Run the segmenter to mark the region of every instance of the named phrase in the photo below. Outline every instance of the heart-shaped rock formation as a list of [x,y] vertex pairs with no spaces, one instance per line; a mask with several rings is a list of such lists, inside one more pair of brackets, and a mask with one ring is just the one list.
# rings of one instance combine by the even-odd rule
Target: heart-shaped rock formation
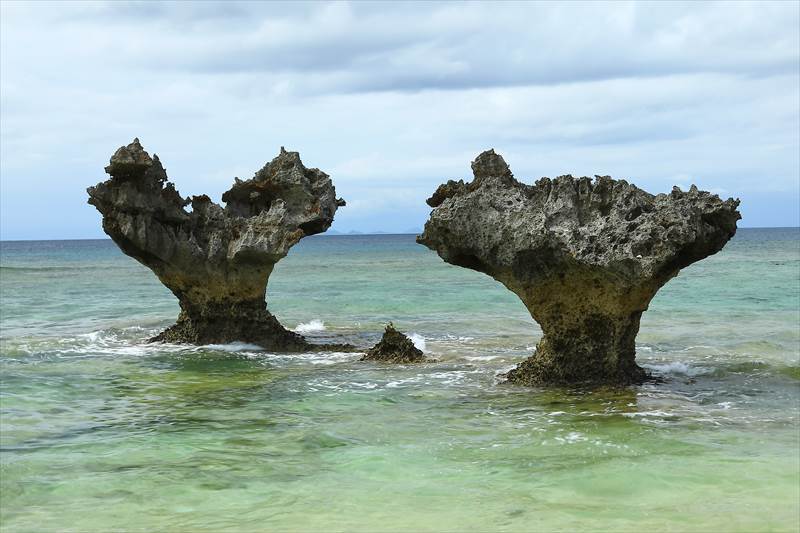
[[254,343],[273,351],[301,351],[317,348],[349,348],[345,346],[312,346],[301,336],[285,329],[267,309],[265,299],[267,282],[275,264],[303,237],[323,232],[329,228],[337,208],[344,205],[344,201],[336,198],[332,181],[322,170],[305,168],[297,152],[288,152],[281,148],[280,154],[247,181],[238,180],[223,196],[224,208],[202,195],[184,199],[170,182],[158,156],[150,157],[137,140],[115,152],[105,170],[111,178],[87,189],[89,201],[103,215],[103,229],[125,253],[151,269],[179,300],[181,310],[177,323],[151,340],[203,344],[239,341]]
[[671,193],[652,195],[629,183],[606,176],[542,178],[532,186],[518,182],[501,156],[490,150],[480,154],[472,164],[474,179],[471,183],[449,181],[439,187],[427,203],[434,208],[418,242],[437,252],[444,261],[488,274],[519,296],[544,333],[533,356],[507,374],[510,381],[525,384],[562,384],[585,383],[624,384],[641,382],[647,375],[635,362],[635,340],[641,316],[658,290],[683,268],[721,250],[736,231],[739,200],[725,200],[692,186],[688,193],[674,187]]

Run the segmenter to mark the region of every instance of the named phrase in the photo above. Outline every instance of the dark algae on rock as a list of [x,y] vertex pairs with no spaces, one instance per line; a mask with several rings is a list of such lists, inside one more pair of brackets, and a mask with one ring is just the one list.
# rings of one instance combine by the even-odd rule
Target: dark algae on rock
[[344,201],[336,198],[332,181],[322,170],[305,168],[297,152],[288,152],[281,148],[280,154],[247,181],[238,180],[223,196],[224,208],[202,195],[183,199],[170,181],[157,155],[150,157],[136,138],[132,143],[116,150],[105,170],[111,178],[87,189],[89,201],[103,215],[103,229],[124,252],[152,270],[160,280],[179,300],[181,310],[176,324],[150,340],[157,341],[202,344],[240,341],[253,343],[274,351],[302,351],[317,348],[348,348],[344,346],[312,346],[301,336],[284,328],[267,309],[265,298],[267,282],[275,264],[303,237],[323,232],[329,228],[337,208],[344,205]]
[[422,351],[415,347],[412,341],[407,336],[395,329],[391,322],[386,327],[383,335],[379,343],[367,351],[366,355],[361,358],[362,361],[374,361],[396,363],[411,363],[426,362],[427,360]]
[[541,178],[533,186],[517,182],[503,158],[491,150],[481,153],[472,164],[474,181],[449,181],[438,188],[427,203],[434,208],[418,242],[437,252],[446,262],[488,274],[517,294],[544,332],[533,356],[508,373],[509,381],[524,384],[576,384],[580,383],[627,384],[642,382],[647,374],[635,363],[635,340],[641,316],[658,290],[683,268],[719,251],[736,233],[738,199],[725,200],[692,186],[686,193],[675,187],[670,194],[652,195],[625,181],[606,176]]

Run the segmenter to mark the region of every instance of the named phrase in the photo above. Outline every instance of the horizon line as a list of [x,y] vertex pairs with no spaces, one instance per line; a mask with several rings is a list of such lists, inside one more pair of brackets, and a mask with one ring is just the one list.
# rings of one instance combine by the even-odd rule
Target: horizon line
[[[302,238],[311,237],[354,237],[363,236],[396,235],[419,235],[415,232],[344,232],[328,233],[324,232],[318,234],[310,235]],[[65,241],[74,241],[113,240],[107,236],[105,237],[81,238],[63,238],[41,239],[0,239],[0,243],[13,242],[42,242]],[[738,230],[765,229],[796,229],[800,230],[800,226],[748,226],[736,228]]]

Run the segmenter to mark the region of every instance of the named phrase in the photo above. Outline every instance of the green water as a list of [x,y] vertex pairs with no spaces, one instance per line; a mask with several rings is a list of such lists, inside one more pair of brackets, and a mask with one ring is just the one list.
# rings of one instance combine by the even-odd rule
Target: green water
[[800,510],[800,230],[743,230],[721,253],[685,270],[661,291],[642,320],[637,360],[665,381],[622,390],[541,390],[504,385],[498,375],[529,355],[541,332],[515,297],[487,276],[447,265],[407,236],[316,237],[303,240],[273,272],[268,294],[269,306],[288,328],[304,324],[311,339],[372,344],[387,320],[411,334],[438,363],[418,366],[384,366],[357,362],[358,354],[333,353],[274,355],[246,345],[187,347],[142,344],[177,315],[177,303],[148,270],[118,252],[110,241],[0,243],[0,416],[0,531],[434,530],[465,531],[799,531]]

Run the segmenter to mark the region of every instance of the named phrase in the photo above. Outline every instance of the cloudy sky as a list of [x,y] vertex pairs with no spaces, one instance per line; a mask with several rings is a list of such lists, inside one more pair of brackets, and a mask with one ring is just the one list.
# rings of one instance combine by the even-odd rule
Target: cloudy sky
[[470,178],[469,162],[490,146],[502,153],[519,179],[530,182],[541,176],[607,174],[629,180],[654,193],[692,184],[742,200],[743,226],[800,225],[800,11],[798,3],[450,3],[134,3],[2,2],[0,17],[0,239],[94,238],[103,236],[98,213],[86,203],[85,187],[104,179],[103,168],[114,149],[138,136],[148,151],[158,153],[182,195],[208,193],[217,201],[236,176],[248,178],[283,147],[300,152],[305,165],[326,170],[349,205],[337,213],[336,230],[404,232],[422,226],[429,212],[423,200],[447,178]]

